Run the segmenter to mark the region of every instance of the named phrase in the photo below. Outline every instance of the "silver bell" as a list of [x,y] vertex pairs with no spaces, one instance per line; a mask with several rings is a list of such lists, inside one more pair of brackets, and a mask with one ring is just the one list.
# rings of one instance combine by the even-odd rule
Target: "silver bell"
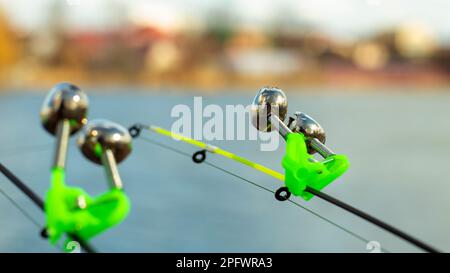
[[44,128],[51,134],[56,136],[57,142],[54,158],[53,168],[64,168],[67,154],[68,141],[70,136],[74,134],[79,130],[87,123],[88,99],[85,93],[76,86],[69,83],[60,83],[53,88],[46,97],[42,106],[40,113],[41,121]]
[[310,143],[312,139],[316,139],[325,145],[326,137],[325,131],[321,125],[308,115],[304,113],[300,112],[295,112],[295,117],[292,121],[288,126],[295,133],[302,133],[308,140],[308,151],[311,155],[317,151],[311,147]]
[[45,129],[51,134],[56,135],[59,122],[65,119],[69,120],[70,134],[71,135],[75,133],[87,123],[87,113],[89,102],[86,94],[81,89],[74,85],[69,83],[60,83],[55,86],[46,97],[42,106],[40,113],[41,121]]
[[106,172],[112,187],[122,189],[122,184],[117,167],[117,164],[125,160],[132,150],[132,138],[127,129],[116,123],[105,120],[93,120],[86,125],[83,132],[78,139],[78,145],[82,153],[86,158],[95,163],[101,164],[106,168]]
[[251,108],[251,116],[252,124],[259,130],[265,132],[269,132],[272,130],[272,126],[270,116],[273,114],[277,116],[282,123],[286,119],[288,105],[287,98],[283,91],[280,89],[272,87],[264,87],[257,93],[252,103]]

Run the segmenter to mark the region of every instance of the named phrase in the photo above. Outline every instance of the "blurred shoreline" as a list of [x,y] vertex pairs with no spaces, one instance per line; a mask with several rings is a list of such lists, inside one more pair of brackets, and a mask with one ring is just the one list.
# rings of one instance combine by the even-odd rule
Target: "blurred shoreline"
[[270,27],[256,28],[234,23],[226,10],[219,10],[193,22],[188,20],[188,15],[167,10],[167,15],[184,24],[162,24],[150,16],[138,17],[132,13],[123,14],[122,23],[106,30],[86,29],[75,29],[65,26],[66,15],[71,12],[66,5],[56,1],[49,7],[50,15],[45,25],[34,31],[28,31],[13,24],[9,17],[0,11],[0,91],[11,89],[46,89],[56,83],[65,81],[84,86],[133,86],[152,89],[171,88],[180,90],[195,89],[214,94],[218,90],[244,89],[252,90],[265,86],[276,86],[292,89],[300,89],[312,87],[367,91],[371,90],[395,88],[420,90],[445,89],[450,86],[450,44],[441,41],[434,30],[419,23],[407,22],[350,40],[337,37],[306,23],[294,22],[295,18],[284,18],[288,21],[273,21]]
[[450,77],[442,71],[430,68],[424,69],[409,69],[405,72],[402,68],[398,69],[394,67],[380,71],[365,71],[349,68],[337,68],[331,67],[317,71],[312,71],[278,75],[261,75],[257,76],[229,74],[213,70],[199,71],[189,71],[180,74],[152,75],[146,71],[137,73],[132,76],[117,72],[87,72],[77,69],[61,68],[40,68],[24,73],[17,73],[13,71],[0,71],[0,93],[12,89],[25,89],[29,90],[38,89],[46,89],[59,82],[71,82],[81,86],[102,87],[134,87],[146,90],[168,89],[181,90],[198,90],[204,93],[214,93],[226,90],[254,90],[264,86],[275,86],[292,89],[325,89],[354,90],[360,92],[368,92],[380,89],[397,89],[423,91],[439,89],[450,91]]
[[[402,95],[420,96],[425,95],[450,95],[450,85],[434,86],[406,86],[402,85],[376,86],[371,85],[347,86],[317,85],[298,85],[274,84],[264,84],[252,86],[240,87],[236,86],[230,87],[204,88],[196,86],[181,86],[172,84],[156,85],[143,85],[120,83],[111,83],[105,84],[82,82],[70,81],[89,93],[118,95],[143,95],[148,94],[172,96],[233,96],[241,94],[252,97],[256,91],[265,86],[273,86],[281,88],[287,92],[295,94],[300,94],[308,96],[347,96],[349,97],[369,95],[379,96]],[[45,95],[56,83],[64,81],[59,81],[41,85],[25,87],[24,86],[16,87],[0,88],[0,96],[28,95]]]
[[381,89],[412,90],[416,92],[426,92],[430,90],[445,90],[450,91],[450,79],[446,74],[436,70],[427,69],[425,70],[417,69],[406,73],[395,69],[382,71],[359,71],[355,69],[340,69],[330,68],[324,71],[313,71],[281,76],[267,75],[259,76],[227,75],[222,73],[206,72],[195,72],[185,73],[181,76],[174,75],[152,76],[144,72],[139,73],[132,77],[120,73],[90,72],[58,68],[42,68],[26,74],[26,77],[17,76],[12,72],[2,72],[0,78],[0,93],[10,90],[22,89],[29,90],[45,90],[59,82],[72,82],[82,86],[88,86],[101,89],[126,87],[136,88],[140,90],[150,90],[154,91],[159,89],[182,90],[197,90],[202,93],[216,93],[225,90],[254,90],[266,86],[276,86],[284,88],[303,90],[312,89],[335,90],[346,90],[358,92],[369,92]]

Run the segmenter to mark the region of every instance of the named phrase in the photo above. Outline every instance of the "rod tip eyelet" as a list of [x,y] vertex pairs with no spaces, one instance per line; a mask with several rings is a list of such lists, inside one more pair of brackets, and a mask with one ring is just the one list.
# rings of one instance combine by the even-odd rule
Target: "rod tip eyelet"
[[131,135],[132,138],[135,138],[139,136],[141,132],[142,128],[142,126],[138,124],[131,126],[128,130],[130,135]]

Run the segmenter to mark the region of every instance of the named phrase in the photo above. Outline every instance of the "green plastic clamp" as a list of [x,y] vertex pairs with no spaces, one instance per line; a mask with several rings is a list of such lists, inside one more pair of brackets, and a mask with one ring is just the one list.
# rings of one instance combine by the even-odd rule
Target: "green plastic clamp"
[[[53,168],[51,174],[51,186],[47,193],[45,203],[46,225],[47,233],[52,244],[56,244],[63,234],[76,234],[81,239],[86,241],[123,221],[129,213],[130,207],[129,199],[123,191],[118,189],[113,189],[95,198],[87,194],[83,189],[75,187],[70,187],[65,184],[65,172],[63,168]],[[81,197],[85,203],[85,207],[81,208],[77,203]]]
[[307,151],[306,139],[304,135],[300,133],[291,133],[287,135],[286,142],[286,153],[282,161],[282,165],[285,170],[285,185],[292,194],[296,196],[300,196],[305,200],[310,200],[314,195],[304,190],[309,187],[319,191],[328,185],[343,174],[349,168],[349,161],[345,155],[331,155],[322,161],[318,161],[311,155]]

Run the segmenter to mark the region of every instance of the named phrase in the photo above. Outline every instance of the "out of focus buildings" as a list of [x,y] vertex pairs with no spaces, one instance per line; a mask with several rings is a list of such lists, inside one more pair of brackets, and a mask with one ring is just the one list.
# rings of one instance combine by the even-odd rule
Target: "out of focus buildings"
[[207,22],[199,29],[194,21],[181,28],[163,27],[159,24],[130,19],[128,23],[108,31],[72,30],[64,28],[57,10],[46,28],[33,32],[25,32],[11,24],[4,13],[0,13],[0,84],[4,87],[25,87],[48,86],[57,81],[65,80],[94,85],[108,85],[121,84],[128,85],[197,87],[207,89],[235,87],[256,87],[269,84],[288,86],[295,85],[368,86],[388,85],[435,86],[448,84],[450,79],[450,48],[437,43],[433,33],[420,24],[407,24],[355,41],[338,40],[307,26],[297,26],[293,29],[278,27],[262,30],[228,24],[219,20]]

